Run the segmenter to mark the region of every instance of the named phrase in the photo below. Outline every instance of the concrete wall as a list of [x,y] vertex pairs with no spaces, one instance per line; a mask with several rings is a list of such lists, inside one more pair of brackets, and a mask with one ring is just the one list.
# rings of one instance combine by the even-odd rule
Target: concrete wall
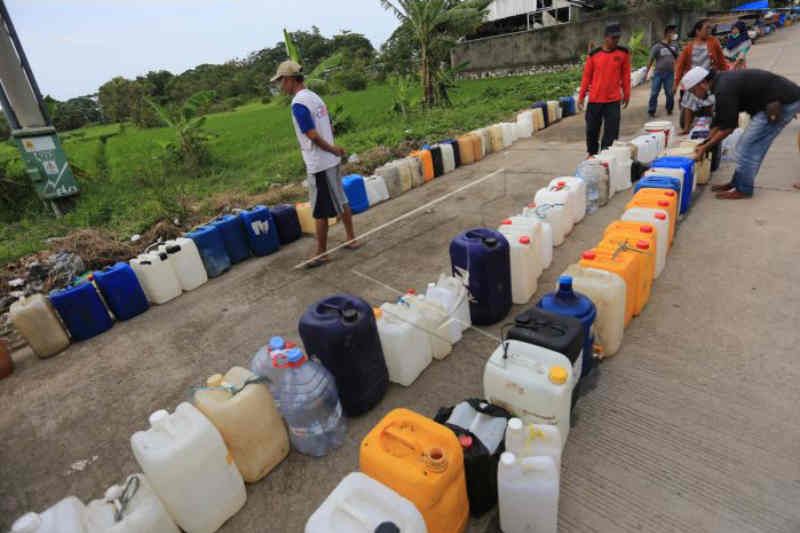
[[694,14],[677,12],[671,8],[653,7],[623,13],[587,16],[583,14],[577,22],[542,29],[486,38],[460,43],[455,47],[451,55],[453,65],[469,62],[466,72],[472,74],[497,72],[512,73],[516,70],[524,70],[532,66],[574,62],[586,53],[590,42],[601,45],[604,28],[609,21],[618,21],[622,26],[624,42],[628,40],[633,31],[645,30],[645,43],[655,42],[662,34],[667,22],[681,22],[681,34],[685,35],[694,19]]

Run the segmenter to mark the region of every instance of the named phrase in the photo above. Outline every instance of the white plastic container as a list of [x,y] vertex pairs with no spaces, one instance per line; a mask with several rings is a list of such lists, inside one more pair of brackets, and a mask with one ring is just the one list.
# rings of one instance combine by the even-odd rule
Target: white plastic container
[[563,442],[565,442],[569,432],[571,396],[577,377],[573,375],[572,364],[564,355],[542,347],[513,340],[507,340],[497,348],[486,363],[483,379],[484,396],[489,402],[502,406],[527,423],[534,423],[554,425],[559,428]]
[[109,487],[105,494],[104,498],[91,501],[87,507],[88,529],[89,533],[180,533],[179,529],[160,500],[154,492],[143,474],[132,474],[122,484]]
[[532,137],[534,130],[534,121],[533,112],[529,110],[521,112],[517,116],[517,124],[518,130],[520,137],[525,138]]
[[518,215],[506,218],[498,228],[498,231],[506,237],[509,242],[518,240],[518,237],[525,236],[529,238],[529,244],[534,253],[534,268],[533,272],[537,279],[552,260],[552,245],[549,251],[549,258],[547,251],[543,245],[543,225],[541,221],[535,218]]
[[533,424],[525,425],[520,418],[513,418],[508,421],[505,437],[505,450],[514,454],[518,458],[543,456],[552,458],[556,466],[556,470],[560,475],[562,452],[562,442],[559,430],[556,426],[539,424]]
[[[694,168],[692,186],[692,193],[695,192],[698,184],[707,183],[708,180],[701,180],[700,173],[704,171],[703,167],[707,165],[710,180],[710,170],[711,160],[710,155],[708,152],[703,162],[695,161]],[[666,150],[664,156],[670,156],[687,157],[694,160],[695,156],[694,147],[680,146],[679,147]],[[683,170],[681,169],[671,169],[674,170]]]
[[504,148],[510,147],[515,140],[514,135],[514,125],[511,123],[504,122],[506,123],[501,123],[502,131],[502,136],[503,144]]
[[399,303],[401,307],[406,306],[421,319],[421,327],[428,333],[431,340],[432,354],[434,358],[442,360],[451,353],[454,338],[458,333],[458,326],[450,318],[445,308],[437,302],[425,300],[424,296],[413,294],[404,295]]
[[586,211],[587,196],[586,183],[578,177],[572,176],[562,176],[551,180],[550,187],[559,188],[564,188],[570,193],[570,201],[572,205],[573,221],[576,225],[584,218]]
[[644,124],[645,133],[663,133],[665,137],[664,145],[664,149],[669,148],[675,139],[674,130],[674,124],[670,121],[652,121]]
[[71,496],[60,501],[42,513],[29,512],[19,518],[12,524],[11,533],[87,533],[86,522],[86,507],[78,498]]
[[[469,293],[467,288],[460,279],[442,274],[437,282],[429,284],[425,295],[427,300],[440,303],[446,310],[451,320],[462,333],[471,326],[471,318],[469,308]],[[455,343],[461,341],[461,334],[452,340]]]
[[656,138],[650,134],[637,137],[630,141],[637,149],[637,160],[642,163],[647,164],[651,163],[659,154],[659,149]]
[[[523,211],[523,216],[532,217],[547,223],[550,227],[550,231],[552,238],[553,246],[560,246],[564,242],[566,237],[572,230],[574,226],[572,219],[572,215],[565,205],[549,203],[539,204],[534,203],[526,207]],[[547,229],[543,226],[543,236]]]
[[396,315],[379,308],[375,310],[378,333],[387,367],[390,381],[406,387],[410,386],[430,364],[432,360],[432,352],[429,339],[426,333]]
[[158,253],[166,253],[175,274],[183,291],[191,291],[203,285],[208,281],[208,277],[198,250],[196,245],[192,239],[183,237],[168,241],[158,247]]
[[39,293],[29,296],[20,298],[10,306],[9,317],[13,325],[28,343],[39,358],[46,358],[56,355],[68,347],[70,343],[70,339],[49,299]]
[[163,304],[179,296],[182,292],[181,285],[166,253],[147,252],[129,261],[149,301],[157,305]]
[[442,144],[436,145],[440,148],[442,156],[443,170],[445,174],[452,172],[455,168],[455,161],[454,150],[452,144],[447,143]]
[[366,177],[364,180],[365,186],[370,207],[376,205],[389,199],[389,192],[383,177],[375,175],[375,176]]
[[150,416],[150,426],[148,430],[136,432],[131,438],[133,453],[155,492],[177,524],[188,533],[214,533],[226,521],[243,507],[247,498],[243,480],[220,434],[208,419],[191,404],[184,402],[177,406],[174,413],[170,414],[165,410],[157,411]]
[[599,153],[596,158],[608,164],[609,172],[609,198],[613,197],[613,195],[624,190],[630,189],[632,186],[630,174],[630,167],[632,162],[628,161],[622,162],[617,153],[607,149]]
[[305,527],[305,533],[372,533],[379,531],[378,526],[385,523],[393,523],[401,533],[427,533],[425,521],[414,504],[388,487],[364,474],[357,472],[348,475],[343,479],[308,520]]
[[503,533],[557,533],[559,486],[559,476],[553,459],[549,457],[530,457],[519,459],[512,452],[504,452],[501,456],[498,468],[498,504],[500,527]]
[[[464,401],[456,405],[445,423],[468,430],[479,439],[491,455],[495,453],[504,439],[506,432],[507,421],[504,417],[498,416],[491,416],[478,411],[468,402]],[[487,407],[485,403],[480,406],[482,408]]]
[[524,305],[528,303],[536,291],[538,278],[541,273],[541,269],[538,258],[530,237],[525,235],[509,238],[510,254],[512,299],[514,304]]
[[574,197],[566,187],[557,187],[549,186],[538,190],[535,196],[534,203],[538,206],[549,204],[564,206],[570,219],[570,232],[576,221],[577,215],[574,203]]
[[602,348],[598,351],[601,357],[614,355],[619,349],[623,339],[625,323],[626,297],[626,283],[619,275],[605,270],[582,267],[578,264],[572,264],[562,274],[572,277],[574,290],[585,295],[593,301],[597,310],[597,315],[594,326],[595,336],[595,344]]
[[380,306],[384,317],[392,317],[410,325],[417,331],[427,336],[428,344],[432,357],[439,359],[443,359],[449,353],[448,346],[452,347],[449,342],[448,338],[439,339],[436,325],[422,316],[416,308],[412,309],[409,303],[401,300],[399,303],[385,303]]

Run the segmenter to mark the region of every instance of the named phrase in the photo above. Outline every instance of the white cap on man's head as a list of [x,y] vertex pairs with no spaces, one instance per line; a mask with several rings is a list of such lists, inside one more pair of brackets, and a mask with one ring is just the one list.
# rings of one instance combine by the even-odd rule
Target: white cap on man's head
[[680,84],[680,88],[687,91],[691,89],[707,78],[710,72],[704,68],[699,66],[695,66],[686,73],[683,77]]
[[297,76],[302,74],[302,67],[297,63],[291,60],[287,60],[280,64],[275,75],[271,80],[272,84],[284,77],[292,77]]

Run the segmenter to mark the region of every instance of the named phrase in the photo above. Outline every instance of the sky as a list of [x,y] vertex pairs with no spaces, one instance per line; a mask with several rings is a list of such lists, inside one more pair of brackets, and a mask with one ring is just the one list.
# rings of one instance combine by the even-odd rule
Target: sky
[[61,100],[96,92],[99,86],[117,75],[131,78],[151,70],[165,69],[177,74],[202,63],[222,63],[230,59],[246,57],[250,52],[272,46],[283,40],[282,28],[309,30],[314,24],[328,37],[344,29],[364,34],[377,49],[391,34],[398,24],[394,15],[381,7],[379,0],[306,0],[302,1],[252,0],[6,0],[6,5],[42,92]]

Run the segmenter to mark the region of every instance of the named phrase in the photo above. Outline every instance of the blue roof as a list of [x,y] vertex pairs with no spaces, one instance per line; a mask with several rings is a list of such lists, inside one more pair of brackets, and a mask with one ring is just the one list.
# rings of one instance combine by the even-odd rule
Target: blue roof
[[769,9],[769,4],[768,0],[757,0],[757,1],[746,3],[739,6],[733,9],[733,11],[744,11],[761,10],[765,10]]

